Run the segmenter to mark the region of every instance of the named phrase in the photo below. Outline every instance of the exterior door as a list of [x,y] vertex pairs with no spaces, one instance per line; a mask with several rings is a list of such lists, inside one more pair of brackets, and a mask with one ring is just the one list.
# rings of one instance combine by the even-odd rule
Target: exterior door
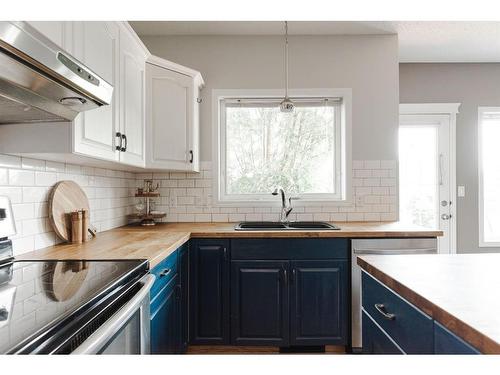
[[289,312],[288,273],[289,261],[256,261],[231,261],[231,344],[236,345],[257,345],[288,346],[289,340]]
[[347,345],[348,322],[347,277],[347,261],[310,260],[308,261],[292,261],[291,266],[291,345]]
[[438,252],[443,253],[449,253],[454,251],[451,229],[456,219],[453,214],[456,203],[451,198],[455,187],[452,178],[454,174],[450,150],[451,143],[450,134],[450,115],[405,114],[400,116],[399,137],[399,198],[400,220],[409,223],[432,229],[439,229],[444,232],[444,236],[438,238]]

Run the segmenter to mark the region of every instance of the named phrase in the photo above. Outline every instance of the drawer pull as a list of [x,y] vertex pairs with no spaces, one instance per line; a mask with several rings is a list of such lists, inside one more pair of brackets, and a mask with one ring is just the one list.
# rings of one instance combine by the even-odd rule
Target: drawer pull
[[164,277],[168,275],[171,271],[171,269],[166,269],[162,270],[159,274],[160,277]]
[[389,313],[385,310],[385,308],[384,304],[374,304],[375,309],[386,319],[389,320],[395,320],[396,317],[395,314]]

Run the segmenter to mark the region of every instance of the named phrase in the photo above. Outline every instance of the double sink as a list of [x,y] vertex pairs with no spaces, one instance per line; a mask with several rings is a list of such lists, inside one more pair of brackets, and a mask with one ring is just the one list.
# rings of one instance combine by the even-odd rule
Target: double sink
[[316,221],[302,221],[282,222],[260,221],[261,222],[253,221],[247,221],[238,223],[235,227],[235,230],[240,231],[249,231],[256,230],[254,231],[269,230],[339,230],[340,228],[332,224],[326,222]]

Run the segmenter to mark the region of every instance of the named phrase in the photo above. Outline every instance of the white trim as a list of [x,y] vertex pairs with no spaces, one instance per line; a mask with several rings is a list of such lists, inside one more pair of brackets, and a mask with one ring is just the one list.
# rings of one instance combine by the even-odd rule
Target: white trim
[[459,107],[462,103],[401,103],[399,106],[399,114],[446,114],[451,115],[459,113]]
[[413,114],[418,115],[429,114],[441,114],[449,116],[450,128],[449,140],[450,164],[450,200],[452,203],[450,206],[450,212],[454,220],[451,220],[450,227],[450,253],[455,254],[457,251],[457,197],[456,174],[456,116],[459,112],[460,103],[403,103],[399,105],[400,115],[404,115]]
[[478,136],[478,203],[479,211],[478,209],[479,219],[479,239],[478,237],[479,245],[477,246],[486,248],[491,247],[500,247],[500,242],[486,242],[484,239],[484,213],[483,184],[482,161],[481,122],[484,113],[489,112],[500,112],[500,107],[491,107],[480,106],[478,109],[477,136]]
[[[294,206],[317,205],[321,205],[326,204],[343,206],[351,204],[353,195],[352,186],[352,89],[348,88],[341,88],[331,89],[319,88],[317,89],[295,89],[289,90],[290,97],[337,97],[342,98],[341,112],[342,124],[341,128],[342,134],[341,170],[343,174],[340,175],[341,181],[342,196],[343,200],[320,199],[303,199],[294,202]],[[244,98],[251,97],[258,98],[283,97],[283,90],[279,89],[212,89],[212,130],[213,178],[214,182],[213,187],[213,202],[215,206],[255,207],[273,205],[278,205],[278,200],[250,201],[239,200],[237,201],[229,201],[220,199],[220,151],[221,149],[220,144],[222,127],[220,122],[222,114],[220,110],[221,106],[221,101],[226,98]]]

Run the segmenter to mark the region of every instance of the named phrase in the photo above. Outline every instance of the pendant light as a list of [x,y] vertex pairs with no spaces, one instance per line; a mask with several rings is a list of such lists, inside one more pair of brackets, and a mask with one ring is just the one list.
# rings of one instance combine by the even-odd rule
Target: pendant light
[[294,104],[290,99],[288,96],[288,24],[286,20],[285,22],[285,77],[285,95],[284,99],[280,104],[280,111],[284,113],[289,113],[294,111]]

